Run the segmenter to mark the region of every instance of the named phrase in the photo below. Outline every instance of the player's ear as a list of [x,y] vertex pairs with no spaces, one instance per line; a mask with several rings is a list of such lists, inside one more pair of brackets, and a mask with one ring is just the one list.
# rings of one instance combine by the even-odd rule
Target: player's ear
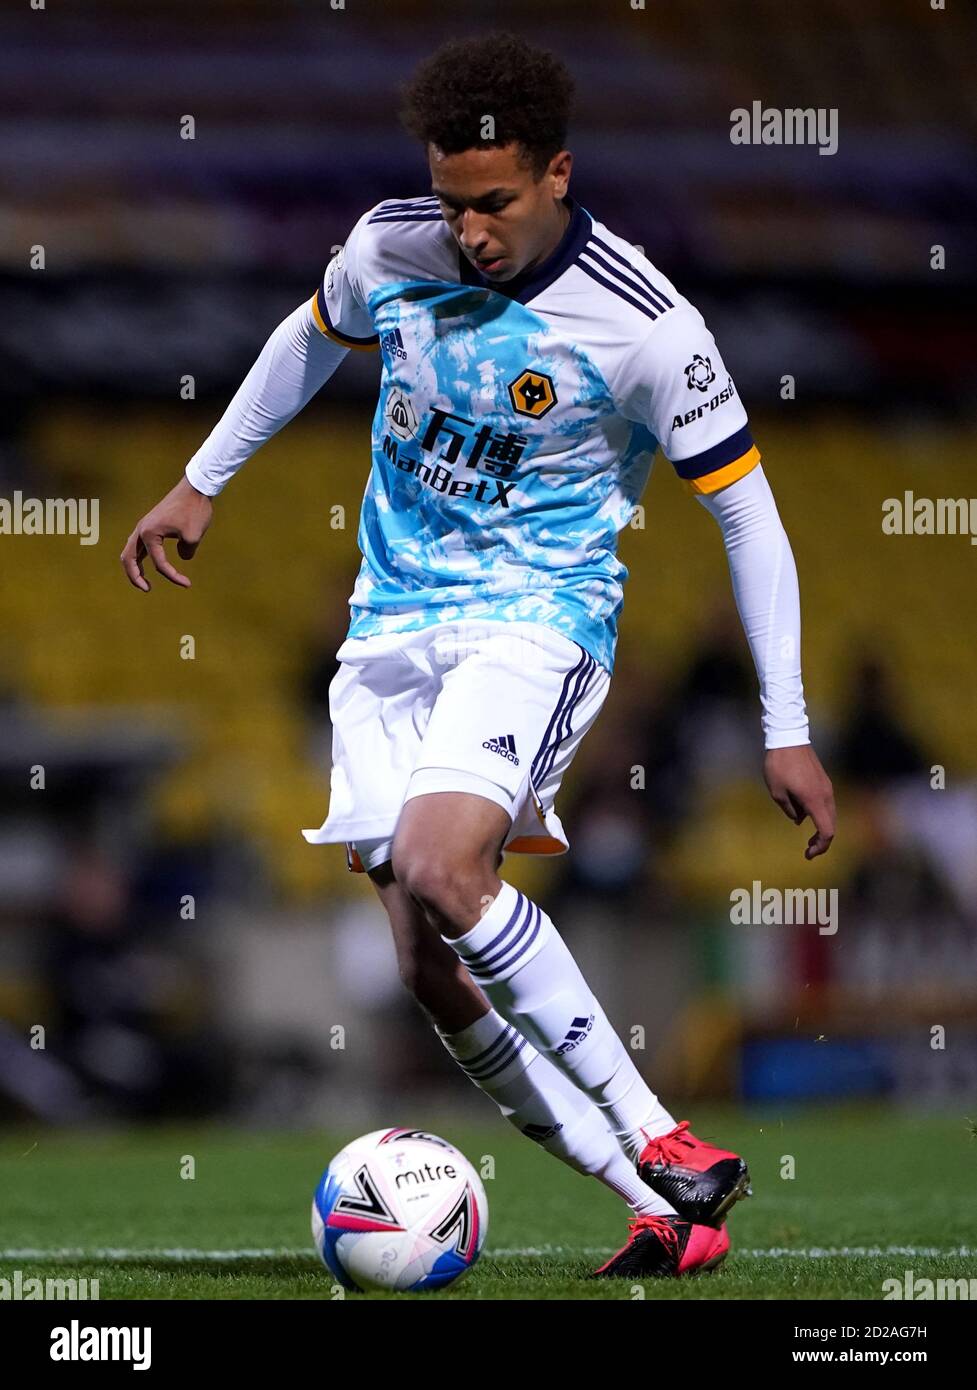
[[557,153],[550,162],[547,173],[554,181],[553,193],[555,197],[562,198],[567,193],[570,176],[572,169],[572,153],[568,150],[563,150]]

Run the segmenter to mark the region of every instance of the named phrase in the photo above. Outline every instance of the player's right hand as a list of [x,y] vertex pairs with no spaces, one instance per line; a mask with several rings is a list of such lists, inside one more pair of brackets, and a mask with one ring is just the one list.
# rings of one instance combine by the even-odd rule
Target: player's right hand
[[772,798],[795,824],[800,825],[809,815],[816,831],[810,838],[804,853],[806,859],[810,860],[827,852],[835,835],[836,812],[832,785],[812,746],[808,744],[766,750],[764,758],[764,777]]
[[213,505],[211,498],[197,491],[184,476],[169,493],[148,513],[141,519],[128,539],[120,558],[123,569],[130,583],[139,590],[147,592],[152,588],[143,571],[143,563],[148,555],[158,572],[177,586],[189,588],[192,582],[171,564],[165,553],[164,539],[176,537],[178,555],[185,560],[191,560],[212,519]]

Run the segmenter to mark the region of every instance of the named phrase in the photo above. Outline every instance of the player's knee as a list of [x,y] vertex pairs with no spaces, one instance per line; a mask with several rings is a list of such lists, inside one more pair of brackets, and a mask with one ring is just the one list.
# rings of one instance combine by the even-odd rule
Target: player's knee
[[434,918],[455,924],[464,925],[470,915],[472,926],[477,919],[481,876],[479,870],[450,856],[428,850],[415,850],[399,856],[396,844],[394,850],[394,871],[398,880],[414,900]]
[[445,856],[426,849],[421,850],[413,849],[399,857],[395,846],[395,872],[398,880],[414,900],[427,910],[436,913],[442,913],[459,889],[461,877],[452,863]]

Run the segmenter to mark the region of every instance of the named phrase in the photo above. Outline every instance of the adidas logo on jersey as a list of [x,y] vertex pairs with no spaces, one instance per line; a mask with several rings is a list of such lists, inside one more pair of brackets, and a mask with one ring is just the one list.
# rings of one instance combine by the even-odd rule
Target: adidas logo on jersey
[[516,754],[516,748],[514,736],[510,734],[494,739],[489,739],[483,742],[482,747],[499,754],[518,766],[520,761]]
[[402,360],[406,360],[408,355],[404,345],[400,328],[394,328],[380,335],[380,344],[381,352]]
[[596,1017],[592,1013],[588,1018],[583,1016],[574,1018],[564,1040],[556,1049],[556,1054],[565,1054],[572,1050],[582,1042],[592,1029]]

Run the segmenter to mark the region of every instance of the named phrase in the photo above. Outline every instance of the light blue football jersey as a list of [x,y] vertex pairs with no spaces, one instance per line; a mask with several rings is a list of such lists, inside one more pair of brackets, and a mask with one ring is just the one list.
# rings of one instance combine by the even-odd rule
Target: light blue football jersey
[[383,371],[372,433],[372,462],[357,532],[362,561],[351,599],[350,638],[401,632],[463,619],[535,622],[564,633],[611,671],[627,569],[616,555],[618,535],[633,517],[659,446],[694,491],[710,492],[747,473],[759,460],[740,399],[702,316],[638,250],[602,225],[568,195],[569,224],[556,250],[533,270],[505,283],[489,283],[461,251],[432,196],[384,201],[365,213],[328,267],[312,304],[319,331],[350,348],[380,350]]

